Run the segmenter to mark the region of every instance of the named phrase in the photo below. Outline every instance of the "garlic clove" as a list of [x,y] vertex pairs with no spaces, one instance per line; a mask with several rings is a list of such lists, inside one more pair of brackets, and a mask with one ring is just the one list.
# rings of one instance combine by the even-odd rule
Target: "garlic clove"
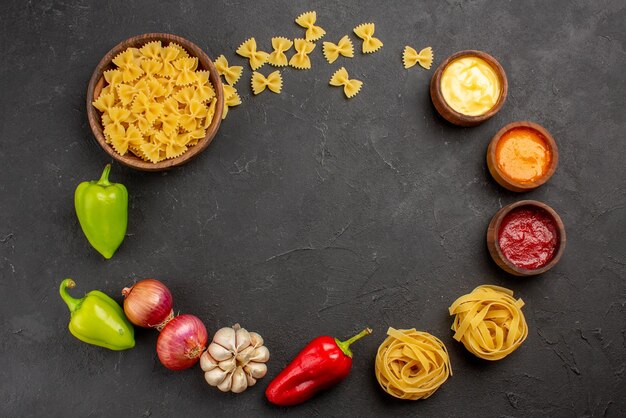
[[251,339],[251,343],[255,348],[260,346],[264,345],[264,341],[263,339],[258,333],[254,332],[249,332]]
[[259,362],[264,363],[268,361],[270,356],[269,350],[265,346],[261,346],[257,348],[250,354],[249,359],[249,361],[255,362]]
[[221,383],[217,385],[217,388],[223,392],[227,392],[231,390],[232,382],[232,373],[228,373]]
[[224,371],[227,372],[232,372],[236,367],[236,359],[235,357],[231,357],[230,359],[219,362],[219,368]]
[[237,330],[236,331],[236,352],[239,352],[244,349],[251,345],[251,338],[250,333],[246,330],[247,329],[241,328]]
[[236,330],[230,327],[225,327],[220,329],[215,333],[213,338],[213,342],[234,353],[236,352]]
[[218,362],[214,359],[211,356],[208,351],[205,351],[202,355],[200,359],[200,365],[203,371],[209,371],[217,367],[218,366]]
[[225,372],[218,368],[215,368],[205,373],[205,379],[209,385],[213,386],[217,386],[223,382],[228,373]]
[[255,385],[257,381],[257,380],[248,374],[246,372],[246,376],[248,387],[251,387]]
[[236,358],[239,365],[244,366],[250,361],[250,357],[254,350],[253,346],[249,346],[237,354]]
[[267,367],[265,363],[249,362],[244,368],[245,372],[249,374],[256,379],[260,379],[260,378],[264,377],[267,372]]
[[218,362],[226,360],[232,357],[233,353],[219,344],[213,342],[209,346],[208,351],[212,357],[214,359]]
[[231,391],[234,393],[240,393],[246,390],[248,385],[247,384],[246,374],[241,367],[237,367],[233,374],[232,378],[232,382]]

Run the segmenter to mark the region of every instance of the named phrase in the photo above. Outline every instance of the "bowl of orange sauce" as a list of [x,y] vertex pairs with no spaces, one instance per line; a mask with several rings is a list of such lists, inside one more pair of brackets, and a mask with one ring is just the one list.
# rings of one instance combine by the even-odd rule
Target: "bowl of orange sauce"
[[495,134],[488,147],[487,154],[487,164],[492,177],[502,186],[509,190],[517,192],[525,192],[536,188],[547,182],[554,173],[558,163],[558,149],[555,141],[551,134],[543,127],[535,123],[527,121],[520,121],[507,124]]

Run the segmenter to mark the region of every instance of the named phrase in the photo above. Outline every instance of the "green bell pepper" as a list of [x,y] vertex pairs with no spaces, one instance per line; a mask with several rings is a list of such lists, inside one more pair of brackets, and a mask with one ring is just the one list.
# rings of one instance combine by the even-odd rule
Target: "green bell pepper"
[[111,165],[107,163],[101,177],[98,181],[83,182],[78,185],[74,196],[76,213],[83,232],[92,246],[107,259],[111,258],[124,239],[127,227],[128,213],[128,193],[126,188],[123,184],[111,183],[108,179]]
[[125,316],[121,306],[114,300],[102,292],[94,290],[85,295],[82,299],[76,299],[68,294],[67,288],[75,288],[75,282],[69,278],[62,281],[60,288],[60,295],[67,305],[71,313],[69,328],[70,332],[78,339],[89,344],[95,345],[118,351],[133,348],[135,344],[134,335],[134,328]]

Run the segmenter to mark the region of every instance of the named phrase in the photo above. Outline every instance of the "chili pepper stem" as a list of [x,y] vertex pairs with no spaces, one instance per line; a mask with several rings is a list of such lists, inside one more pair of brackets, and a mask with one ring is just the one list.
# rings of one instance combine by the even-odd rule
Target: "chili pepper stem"
[[372,333],[372,328],[367,328],[345,341],[340,341],[335,338],[336,345],[343,351],[343,353],[347,356],[351,358],[353,356],[352,352],[349,348],[351,344]]
[[61,282],[59,291],[62,298],[69,308],[70,312],[74,312],[80,305],[83,299],[78,299],[74,298],[67,292],[67,288],[75,288],[75,282],[71,278],[67,278]]
[[105,167],[102,173],[101,177],[97,183],[98,185],[105,186],[109,186],[110,184],[108,177],[109,177],[110,172],[111,168],[111,164],[110,163],[105,166]]

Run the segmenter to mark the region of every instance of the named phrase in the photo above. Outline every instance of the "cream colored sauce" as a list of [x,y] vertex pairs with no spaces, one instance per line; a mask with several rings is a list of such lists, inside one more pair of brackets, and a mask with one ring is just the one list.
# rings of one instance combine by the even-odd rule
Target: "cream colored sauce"
[[446,66],[441,77],[441,89],[444,99],[450,107],[459,113],[470,116],[478,116],[486,113],[494,106],[500,97],[501,87],[498,75],[492,66],[484,60],[475,56],[467,56],[456,59]]

